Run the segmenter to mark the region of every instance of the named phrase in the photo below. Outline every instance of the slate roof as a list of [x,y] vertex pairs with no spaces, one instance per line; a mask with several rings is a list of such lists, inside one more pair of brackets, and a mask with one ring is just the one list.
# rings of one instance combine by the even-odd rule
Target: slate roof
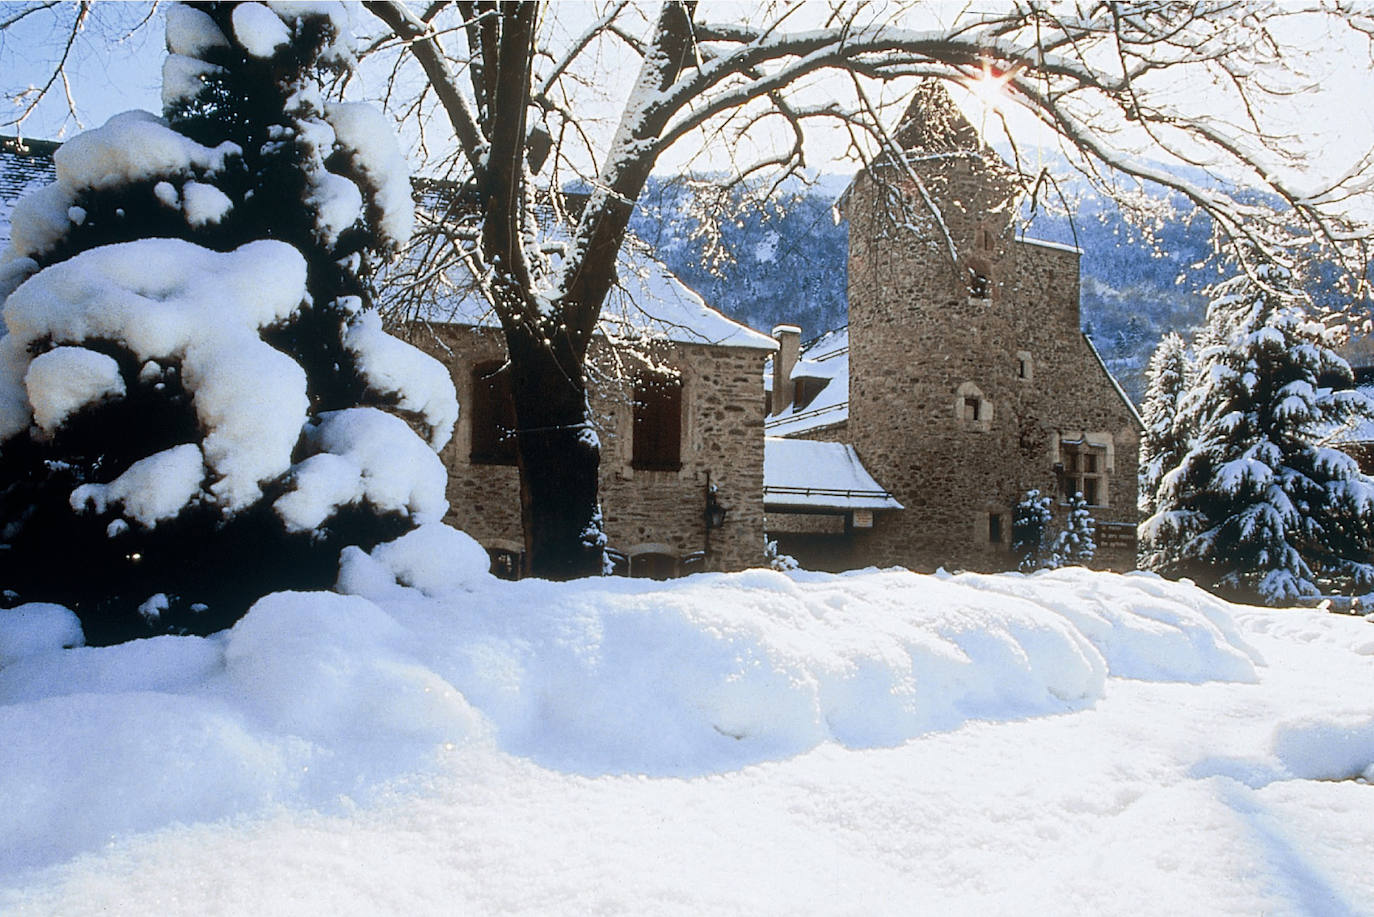
[[56,173],[52,155],[60,144],[52,141],[25,139],[21,141],[16,137],[0,136],[0,250],[9,244],[10,236],[10,214],[17,200],[29,190],[55,181]]

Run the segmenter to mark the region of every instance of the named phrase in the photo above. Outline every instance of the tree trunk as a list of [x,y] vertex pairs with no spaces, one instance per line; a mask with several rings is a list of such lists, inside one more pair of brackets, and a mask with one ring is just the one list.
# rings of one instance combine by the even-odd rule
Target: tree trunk
[[599,442],[591,422],[582,362],[565,332],[548,343],[526,333],[507,333],[516,417],[522,520],[526,551],[525,574],[557,581],[602,574],[605,540],[601,526],[598,500]]

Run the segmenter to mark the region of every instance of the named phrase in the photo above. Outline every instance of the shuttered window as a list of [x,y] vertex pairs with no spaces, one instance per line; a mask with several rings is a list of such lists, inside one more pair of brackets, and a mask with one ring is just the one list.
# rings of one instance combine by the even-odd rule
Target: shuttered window
[[642,374],[635,379],[634,399],[632,468],[648,470],[679,470],[681,466],[682,388],[680,378],[658,375]]

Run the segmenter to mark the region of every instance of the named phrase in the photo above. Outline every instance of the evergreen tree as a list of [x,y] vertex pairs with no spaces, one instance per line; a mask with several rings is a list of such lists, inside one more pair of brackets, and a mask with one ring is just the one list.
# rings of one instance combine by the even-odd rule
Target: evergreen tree
[[1140,446],[1140,477],[1139,508],[1143,519],[1155,513],[1159,486],[1163,475],[1179,465],[1187,451],[1188,433],[1183,424],[1179,409],[1180,400],[1190,387],[1192,376],[1189,353],[1182,336],[1175,332],[1169,332],[1162,339],[1151,357],[1147,371],[1147,388],[1142,408],[1142,417],[1145,427]]
[[1030,572],[1055,566],[1052,547],[1048,542],[1048,530],[1052,517],[1050,496],[1041,494],[1037,488],[1028,491],[1015,508],[1012,525],[1012,549],[1014,554],[1021,558],[1017,568],[1023,572]]
[[1076,493],[1069,499],[1064,529],[1057,535],[1052,552],[1052,566],[1077,565],[1086,565],[1094,558],[1096,547],[1094,538],[1095,532],[1094,521],[1085,499],[1081,493]]
[[272,590],[331,586],[341,546],[377,544],[444,512],[444,471],[434,452],[446,442],[457,412],[451,382],[442,365],[384,333],[370,303],[369,275],[407,239],[413,214],[408,178],[393,135],[380,113],[362,104],[325,104],[322,81],[351,63],[344,10],[327,4],[209,3],[168,9],[163,119],[132,111],[68,142],[56,153],[57,182],[22,201],[13,214],[12,248],[0,260],[0,294],[7,334],[0,342],[0,575],[8,604],[42,599],[67,604],[78,613],[92,643],[162,632],[209,632],[234,622],[257,597]]
[[1374,404],[1355,389],[1334,390],[1318,386],[1319,378],[1351,384],[1350,366],[1328,347],[1325,328],[1309,316],[1309,302],[1286,267],[1257,257],[1253,275],[1239,275],[1217,286],[1208,310],[1208,324],[1198,339],[1197,384],[1180,400],[1180,416],[1195,436],[1177,468],[1161,476],[1155,513],[1140,528],[1154,569],[1170,575],[1186,575],[1229,594],[1276,604],[1319,592],[1319,586],[1365,586],[1374,581],[1374,567],[1367,562],[1374,548],[1374,482],[1361,475],[1353,458],[1317,444],[1324,434],[1354,418],[1371,416]]

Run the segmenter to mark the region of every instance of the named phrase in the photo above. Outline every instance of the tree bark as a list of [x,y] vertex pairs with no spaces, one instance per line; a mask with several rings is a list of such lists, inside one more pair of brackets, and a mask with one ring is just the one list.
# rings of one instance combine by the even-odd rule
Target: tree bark
[[602,574],[605,539],[602,531],[598,495],[600,448],[591,420],[582,361],[565,332],[548,342],[528,333],[506,333],[511,369],[516,414],[522,521],[526,548],[525,575],[561,580]]

